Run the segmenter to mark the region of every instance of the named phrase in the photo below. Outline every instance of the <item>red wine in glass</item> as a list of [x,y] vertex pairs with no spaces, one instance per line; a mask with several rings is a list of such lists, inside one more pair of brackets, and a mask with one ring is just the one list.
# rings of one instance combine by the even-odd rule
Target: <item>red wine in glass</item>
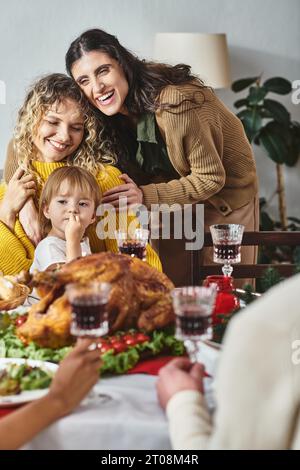
[[130,256],[140,258],[138,259],[145,260],[146,258],[146,247],[145,243],[137,241],[125,241],[119,246],[119,250],[121,254],[125,254]]
[[181,313],[176,315],[176,335],[180,336],[183,339],[202,339],[206,336],[210,336],[211,330],[212,318],[210,313],[208,313],[207,309],[201,309],[197,306],[188,306],[183,308]]
[[239,263],[241,260],[241,245],[239,244],[225,243],[220,243],[218,244],[214,244],[214,262],[220,263],[224,264],[223,263],[227,261],[230,263]]
[[100,337],[107,334],[109,329],[108,320],[107,301],[100,297],[94,296],[83,296],[77,297],[71,300],[72,313],[71,334],[75,336],[90,337]]

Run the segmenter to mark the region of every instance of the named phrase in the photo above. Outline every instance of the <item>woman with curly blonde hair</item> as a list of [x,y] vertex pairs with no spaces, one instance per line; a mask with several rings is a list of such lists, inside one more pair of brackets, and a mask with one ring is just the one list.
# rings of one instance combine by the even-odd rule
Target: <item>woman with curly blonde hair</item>
[[[33,159],[37,159],[38,149],[35,142],[38,128],[44,117],[52,106],[55,112],[61,104],[66,100],[73,103],[81,112],[83,119],[74,129],[80,133],[83,129],[83,137],[80,144],[72,153],[67,155],[67,163],[70,164],[84,167],[93,174],[97,173],[103,163],[115,163],[116,159],[110,149],[108,144],[102,137],[104,130],[101,126],[101,121],[94,115],[85,99],[68,77],[63,74],[56,73],[45,77],[36,82],[27,95],[25,101],[18,114],[18,119],[14,135],[14,142],[16,154],[19,163],[26,170],[36,173],[31,163]],[[55,125],[50,119],[49,123]]]
[[[62,74],[51,74],[37,81],[30,90],[19,112],[14,138],[9,147],[8,155],[15,154],[18,164],[17,168],[10,167],[10,175],[6,170],[5,179],[8,183],[0,185],[0,270],[5,274],[14,274],[24,269],[28,270],[32,263],[35,246],[27,235],[29,222],[36,219],[36,209],[43,186],[48,177],[55,169],[68,165],[75,165],[84,168],[92,173],[98,183],[101,193],[121,184],[120,171],[112,165],[117,159],[104,135],[104,128],[89,107],[82,93],[70,78]],[[117,251],[116,239],[98,237],[94,225],[87,231],[92,252],[105,251]],[[148,262],[160,269],[160,260],[149,246],[146,254]],[[116,214],[116,226],[118,226],[121,215]],[[16,159],[8,156],[8,160],[12,161]]]

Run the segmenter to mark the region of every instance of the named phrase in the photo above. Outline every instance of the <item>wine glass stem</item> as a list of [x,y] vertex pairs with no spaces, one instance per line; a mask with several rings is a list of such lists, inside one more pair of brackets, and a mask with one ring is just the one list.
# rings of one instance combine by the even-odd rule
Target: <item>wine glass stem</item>
[[223,271],[224,276],[231,276],[231,275],[233,271],[233,269],[230,263],[228,262],[226,262],[222,268],[222,273]]
[[190,340],[185,340],[184,343],[185,346],[190,359],[192,363],[196,363],[197,361],[197,355],[198,349],[196,341]]

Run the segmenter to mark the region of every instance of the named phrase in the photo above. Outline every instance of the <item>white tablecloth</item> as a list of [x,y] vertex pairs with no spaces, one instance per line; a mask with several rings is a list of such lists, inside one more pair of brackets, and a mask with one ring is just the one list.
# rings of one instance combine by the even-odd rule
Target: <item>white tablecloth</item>
[[[58,421],[41,433],[23,448],[33,450],[52,449],[117,450],[134,450],[138,449],[147,450],[170,450],[171,446],[168,434],[168,425],[164,413],[158,404],[155,386],[158,377],[138,374],[109,378],[103,378],[95,387],[93,392],[95,396],[87,399],[70,415]],[[215,369],[218,353],[211,349],[203,347],[203,353],[202,358],[208,372]],[[214,407],[212,392],[212,379],[205,379],[205,385],[207,402],[210,408]],[[105,402],[97,398],[97,394],[103,394],[109,397]]]
[[158,405],[155,390],[155,382],[158,377],[137,374],[111,378],[103,379],[94,387],[94,394],[103,393],[111,397],[105,402],[98,401],[97,396],[86,399],[80,407],[70,415],[58,421],[41,433],[24,448],[33,450],[44,449],[94,449],[99,450],[134,449],[155,449],[159,450],[171,448],[168,433],[167,423],[164,413]]

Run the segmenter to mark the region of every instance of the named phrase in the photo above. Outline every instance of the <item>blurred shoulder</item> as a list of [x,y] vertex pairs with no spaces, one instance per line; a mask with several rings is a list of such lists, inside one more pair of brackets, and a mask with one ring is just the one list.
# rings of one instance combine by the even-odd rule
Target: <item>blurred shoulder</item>
[[300,273],[279,283],[263,294],[261,298],[252,303],[240,314],[234,319],[234,323],[241,329],[245,329],[245,325],[252,325],[256,328],[263,325],[269,329],[273,328],[281,332],[288,331],[292,328],[296,328],[300,333],[299,301]]

